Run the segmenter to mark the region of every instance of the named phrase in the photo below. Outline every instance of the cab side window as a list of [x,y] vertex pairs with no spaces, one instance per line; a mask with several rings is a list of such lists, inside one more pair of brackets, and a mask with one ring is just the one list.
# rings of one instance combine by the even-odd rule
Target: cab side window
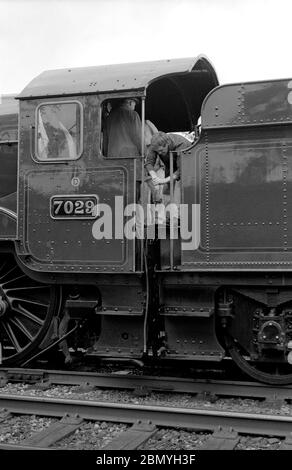
[[82,152],[82,136],[83,118],[82,107],[79,102],[71,102],[59,103],[48,103],[42,104],[37,108],[36,137],[36,155],[39,161],[62,160],[74,160],[79,158]]
[[135,108],[139,102],[136,98],[127,97],[122,99],[116,99],[108,100],[103,103],[102,114],[102,151],[104,156],[112,158],[138,157],[141,153],[142,137],[141,139],[142,125],[140,116]]

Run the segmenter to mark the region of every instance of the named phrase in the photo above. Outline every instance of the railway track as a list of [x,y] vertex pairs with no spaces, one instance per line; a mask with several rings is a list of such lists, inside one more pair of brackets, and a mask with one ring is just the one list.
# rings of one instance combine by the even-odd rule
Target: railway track
[[8,382],[18,382],[35,384],[37,388],[44,389],[48,388],[52,385],[79,385],[81,391],[87,391],[96,387],[101,388],[106,388],[130,390],[136,390],[142,394],[146,394],[155,391],[160,392],[198,394],[204,396],[225,397],[239,397],[263,399],[271,403],[271,404],[287,400],[292,400],[292,385],[288,385],[279,387],[275,386],[271,386],[256,382],[231,381],[221,380],[211,380],[171,377],[140,375],[122,375],[118,373],[108,373],[104,374],[89,372],[81,372],[57,370],[31,369],[13,368],[0,368],[0,387],[4,385]]
[[198,432],[208,432],[212,433],[204,448],[209,449],[231,449],[235,447],[241,434],[268,436],[276,436],[284,439],[283,448],[291,448],[290,439],[292,431],[292,416],[285,416],[231,412],[213,410],[191,409],[162,406],[154,406],[99,402],[95,401],[14,395],[0,394],[1,421],[9,420],[14,415],[35,415],[59,418],[58,422],[53,424],[46,429],[19,444],[0,444],[0,449],[46,449],[51,447],[56,443],[73,432],[86,421],[108,421],[129,424],[129,429],[103,449],[134,450],[149,438],[160,428],[166,428],[187,429]]
[[[44,396],[33,396],[5,393],[0,392],[0,424],[9,421],[15,415],[32,415],[54,417],[57,421],[44,430],[16,444],[0,443],[0,449],[49,449],[66,437],[73,433],[86,422],[102,421],[126,424],[128,428],[101,450],[135,450],[163,428],[186,429],[196,432],[206,432],[210,434],[202,449],[235,449],[241,435],[262,436],[275,436],[282,439],[281,449],[292,449],[292,416],[282,416],[269,414],[249,413],[189,408],[126,403],[110,403],[96,400],[55,398]],[[21,382],[32,383],[37,388],[49,389],[52,385],[78,385],[80,390],[86,391],[95,387],[132,390],[137,390],[146,393],[152,391],[169,392],[236,397],[254,397],[269,400],[291,400],[292,386],[277,388],[249,382],[211,381],[166,377],[132,376],[116,374],[97,374],[89,372],[52,371],[37,369],[19,369],[1,368],[0,373],[0,383],[3,387],[8,382]]]

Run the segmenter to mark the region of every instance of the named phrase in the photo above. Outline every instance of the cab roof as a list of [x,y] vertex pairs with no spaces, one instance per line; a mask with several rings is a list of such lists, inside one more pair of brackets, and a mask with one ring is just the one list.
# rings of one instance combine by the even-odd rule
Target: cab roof
[[214,86],[218,85],[218,81],[215,70],[206,56],[200,55],[194,58],[185,58],[144,62],[119,64],[55,70],[45,71],[31,81],[18,96],[19,99],[32,98],[48,96],[61,96],[83,94],[115,92],[128,90],[135,91],[143,91],[152,83],[156,80],[165,76],[175,76],[184,75],[192,72],[196,74],[207,74]]

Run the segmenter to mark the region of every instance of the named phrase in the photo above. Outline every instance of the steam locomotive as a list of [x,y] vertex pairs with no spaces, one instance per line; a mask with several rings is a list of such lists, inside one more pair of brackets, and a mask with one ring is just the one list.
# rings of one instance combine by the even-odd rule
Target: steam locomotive
[[[287,384],[292,382],[292,79],[219,85],[215,70],[206,56],[192,58],[48,71],[33,79],[17,97],[3,99],[0,108],[0,322],[1,361],[5,365],[23,365],[58,343],[68,351],[78,349],[86,356],[121,361],[181,361],[192,364],[196,361],[217,362],[230,358],[251,378],[273,384]],[[141,188],[144,184],[144,154],[131,157],[108,157],[103,150],[103,129],[106,116],[115,101],[125,97],[139,99],[138,109],[144,130],[145,121],[149,120],[165,133],[194,131],[200,117],[201,127],[196,139],[180,154],[181,175],[180,186],[181,206],[189,217],[182,237],[182,211],[178,224],[178,236],[173,238],[167,226],[165,238],[157,237],[157,223],[154,237],[132,238],[119,228],[129,223],[128,207],[137,203],[138,174],[142,175]],[[106,237],[104,212],[108,209],[112,225]],[[170,184],[170,200],[175,188]]]

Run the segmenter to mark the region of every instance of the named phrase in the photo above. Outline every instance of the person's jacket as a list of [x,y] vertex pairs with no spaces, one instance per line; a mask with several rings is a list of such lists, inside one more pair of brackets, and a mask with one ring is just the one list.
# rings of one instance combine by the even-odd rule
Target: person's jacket
[[133,110],[129,110],[122,107],[113,110],[106,120],[104,134],[104,151],[106,156],[111,157],[132,157],[141,155],[141,127],[142,127],[140,118],[137,112]]
[[[171,143],[169,145],[169,152],[164,156],[160,156],[160,160],[161,159],[165,166],[165,177],[168,177],[170,173],[170,151],[179,152],[185,149],[191,145],[190,141],[184,137],[178,134],[169,133],[168,135],[170,138]],[[156,151],[152,149],[150,144],[146,158],[145,165],[148,172],[152,170],[156,171],[154,167],[158,155]],[[173,171],[179,180],[180,172],[180,163],[178,155],[174,154],[173,161]]]

